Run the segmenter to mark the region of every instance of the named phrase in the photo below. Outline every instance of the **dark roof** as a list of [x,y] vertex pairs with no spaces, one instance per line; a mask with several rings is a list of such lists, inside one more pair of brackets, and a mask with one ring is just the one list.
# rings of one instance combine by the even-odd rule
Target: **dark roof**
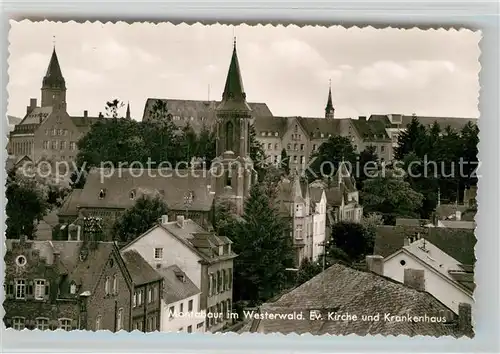
[[386,131],[386,127],[384,123],[376,120],[352,119],[351,121],[353,125],[357,131],[359,135],[363,140],[372,141],[391,141]]
[[131,250],[123,253],[121,253],[127,268],[132,278],[133,283],[137,286],[142,285],[156,281],[162,279],[162,276],[151,267],[138,252],[134,250]]
[[176,265],[173,265],[166,268],[157,269],[158,274],[164,279],[164,284],[163,299],[166,304],[170,304],[193,296],[202,292],[183,271]]
[[[170,210],[185,210],[184,197],[188,192],[192,192],[193,200],[190,210],[201,211],[209,211],[212,207],[214,196],[207,187],[210,183],[210,173],[196,170],[192,172],[187,170],[176,173],[170,170],[151,171],[136,169],[116,169],[111,173],[104,169],[94,168],[88,174],[85,185],[81,191],[74,194],[65,202],[62,208],[61,215],[68,215],[77,209],[77,205],[82,207],[103,208],[126,209],[132,207],[141,194],[155,193],[162,197]],[[105,197],[101,200],[99,196],[101,189],[106,189]],[[135,191],[136,198],[130,199],[130,191]]]
[[[210,128],[214,125],[216,116],[216,109],[222,101],[189,100],[177,99],[148,98],[145,104],[142,121],[149,121],[153,119],[151,116],[151,110],[157,101],[165,101],[168,112],[166,113],[172,115],[173,123],[180,127],[182,127],[188,124],[197,132],[201,131],[203,126]],[[268,117],[273,115],[268,106],[264,103],[255,103],[249,102],[248,104],[252,111],[251,113],[253,117],[258,117],[263,116]]]
[[78,116],[70,116],[71,120],[76,127],[81,131],[85,132],[89,130],[90,130],[91,126],[96,123],[96,122],[106,120],[104,119],[108,119],[104,117],[98,117]]
[[[305,319],[301,320],[287,319],[270,319],[254,320],[254,330],[265,333],[299,334],[308,333],[315,335],[331,334],[336,335],[347,335],[351,334],[364,335],[426,335],[431,336],[460,335],[457,330],[457,326],[433,322],[384,321],[384,314],[441,317],[446,314],[452,317],[451,310],[428,293],[410,288],[403,284],[373,273],[356,270],[340,264],[336,264],[295,289],[280,297],[277,301],[264,304],[260,309],[260,313],[275,314],[285,314],[302,313]],[[343,314],[358,315],[358,321],[328,320],[328,312]],[[380,321],[361,321],[361,315],[376,315],[378,312],[381,316]],[[319,311],[324,319],[309,320],[310,311]],[[255,321],[260,322],[256,326]]]
[[22,121],[22,118],[17,117],[9,115],[7,115],[8,123],[9,126],[14,126],[18,124]]
[[427,225],[432,222],[428,219],[424,219],[404,218],[396,218],[396,226],[414,226],[418,227]]
[[474,272],[468,271],[450,271],[449,274],[454,280],[472,292],[474,292],[476,285],[475,286],[474,276]]
[[263,133],[270,133],[270,136],[274,137],[276,132],[281,138],[294,123],[298,123],[309,137],[313,139],[326,139],[331,136],[340,134],[340,123],[341,119],[311,118],[309,117],[293,117],[265,116],[256,116],[254,125],[256,131],[259,136]]
[[67,196],[58,212],[58,215],[63,216],[73,216],[78,215],[78,209],[80,196],[83,191],[83,189],[73,189]]
[[[45,121],[53,111],[53,107],[36,107],[28,113],[18,125],[32,125],[38,126],[41,122]],[[21,127],[17,126],[14,132],[21,129]]]
[[250,111],[251,109],[246,101],[246,95],[244,91],[243,82],[240,69],[235,42],[234,45],[230,64],[224,89],[222,101],[218,108],[221,110],[237,110]]
[[56,52],[54,47],[52,54],[46,73],[43,79],[43,86],[45,87],[66,89],[65,82],[59,63]]
[[470,265],[475,263],[475,245],[477,241],[473,230],[466,229],[434,228],[406,226],[389,226],[385,225],[377,227],[377,231],[374,248],[374,254],[386,257],[401,249],[404,245],[405,238],[414,236],[419,232],[421,237],[427,240],[447,254],[463,264]]
[[[437,122],[441,127],[441,129],[445,129],[448,126],[456,130],[459,130],[469,122],[477,124],[478,120],[477,118],[450,117],[438,117],[420,116],[416,116],[419,122],[425,126],[430,126]],[[391,115],[375,114],[371,115],[368,121],[378,121],[383,123],[387,127],[394,127],[398,126],[404,128],[412,121],[413,117],[412,115],[394,115],[400,117],[401,117],[401,124],[397,125],[391,123],[390,116]]]

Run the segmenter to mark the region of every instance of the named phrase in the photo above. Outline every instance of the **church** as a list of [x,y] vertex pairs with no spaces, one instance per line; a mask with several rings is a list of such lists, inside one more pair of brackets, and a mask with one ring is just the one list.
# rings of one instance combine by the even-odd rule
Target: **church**
[[173,219],[181,215],[191,219],[204,226],[211,225],[216,197],[230,201],[237,214],[242,214],[245,199],[249,194],[251,187],[257,180],[257,175],[250,157],[250,128],[253,111],[247,101],[240,70],[235,41],[222,99],[216,109],[216,157],[212,162],[210,170],[191,168],[186,170],[172,169],[163,169],[150,171],[127,168],[123,169],[115,169],[111,172],[105,169],[95,168],[90,171],[83,189],[74,189],[58,213],[60,223],[70,223],[82,215],[100,217],[109,225],[126,209],[132,207],[141,195],[159,195],[169,207],[169,218]]

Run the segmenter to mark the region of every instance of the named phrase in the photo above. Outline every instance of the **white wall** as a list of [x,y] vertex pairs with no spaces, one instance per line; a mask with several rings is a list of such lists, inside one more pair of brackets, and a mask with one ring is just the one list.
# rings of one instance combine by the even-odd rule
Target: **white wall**
[[326,236],[326,198],[324,192],[323,192],[321,200],[316,206],[316,212],[313,216],[313,234],[312,257],[312,261],[317,261],[318,257],[323,253],[324,247],[322,243],[325,242]]
[[[421,269],[425,270],[425,289],[457,314],[458,314],[458,306],[460,302],[468,303],[472,305],[474,302],[473,298],[457,287],[450,282],[444,279],[431,269],[407,254],[401,252],[393,257],[384,261],[384,275],[402,283],[404,282],[404,268]],[[405,266],[401,265],[401,260],[405,260]]]
[[[163,332],[180,332],[182,327],[182,332],[188,332],[188,327],[192,326],[192,332],[205,332],[205,318],[200,310],[200,294],[196,295],[174,303],[169,304],[163,303],[161,318],[161,323],[160,330]],[[170,308],[174,306],[174,313],[178,313],[182,310],[180,308],[181,302],[183,305],[183,313],[188,315],[184,316],[174,315],[172,318],[170,315]],[[188,312],[188,304],[190,300],[193,300],[193,312]],[[203,324],[199,329],[198,326],[201,322]]]
[[[199,263],[200,257],[180,241],[161,227],[157,227],[149,233],[123,249],[122,252],[130,250],[136,250],[155,270],[157,264],[160,263],[162,267],[167,267],[173,265],[177,265],[193,282],[197,287],[201,289],[201,264]],[[154,253],[155,248],[163,248],[163,256],[162,260],[155,260]]]

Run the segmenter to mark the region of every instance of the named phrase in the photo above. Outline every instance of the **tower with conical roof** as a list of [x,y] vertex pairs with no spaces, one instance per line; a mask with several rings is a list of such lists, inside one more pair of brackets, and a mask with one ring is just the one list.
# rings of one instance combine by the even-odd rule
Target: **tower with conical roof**
[[43,79],[41,91],[41,107],[65,107],[66,103],[66,89],[65,80],[62,74],[55,48],[54,47],[50,61],[45,75]]
[[331,85],[331,79],[330,81],[329,90],[326,108],[325,109],[325,118],[330,119],[334,119],[334,114],[335,110],[333,106],[332,100]]
[[235,212],[242,213],[243,209],[244,198],[249,194],[251,186],[256,180],[256,174],[250,154],[250,130],[252,111],[246,100],[246,96],[243,85],[237,53],[235,39],[231,59],[224,89],[222,100],[216,110],[216,158],[213,162],[215,183],[215,192],[217,196],[223,196],[232,200],[236,208]]
[[130,104],[128,101],[127,105],[126,114],[126,118],[131,118],[130,108]]

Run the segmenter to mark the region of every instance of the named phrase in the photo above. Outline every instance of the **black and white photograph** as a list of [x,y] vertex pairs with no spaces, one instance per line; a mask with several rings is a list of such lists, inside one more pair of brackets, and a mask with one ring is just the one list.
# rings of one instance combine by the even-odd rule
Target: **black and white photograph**
[[477,188],[482,169],[478,157],[481,32],[465,29],[412,29],[328,26],[227,25],[27,21],[10,21],[8,71],[8,122],[4,299],[4,324],[9,330],[207,333],[418,336],[474,338],[474,312]]

